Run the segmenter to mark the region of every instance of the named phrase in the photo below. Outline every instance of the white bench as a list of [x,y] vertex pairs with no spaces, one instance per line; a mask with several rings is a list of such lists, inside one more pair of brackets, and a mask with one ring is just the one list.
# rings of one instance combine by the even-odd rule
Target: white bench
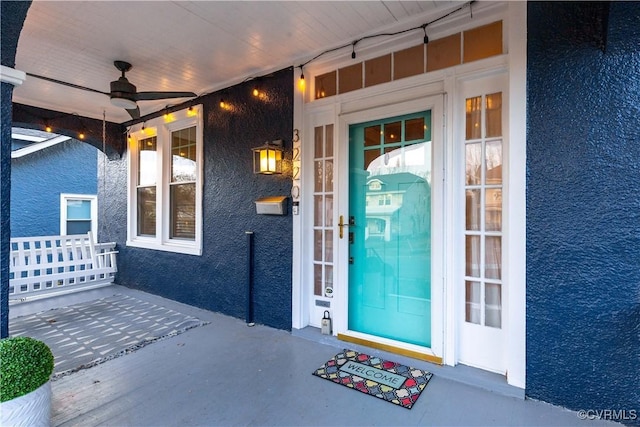
[[81,290],[109,285],[113,283],[117,271],[115,242],[96,244],[91,233],[79,235],[20,237],[11,239],[9,286],[9,299],[12,303]]

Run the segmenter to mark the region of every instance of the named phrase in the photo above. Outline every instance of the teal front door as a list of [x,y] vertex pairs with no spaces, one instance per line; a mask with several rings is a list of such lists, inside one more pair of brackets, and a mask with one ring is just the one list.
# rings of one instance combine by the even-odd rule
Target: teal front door
[[348,326],[350,330],[431,348],[431,191],[432,169],[431,110],[418,113],[349,126],[349,217],[343,220],[348,223],[349,253]]

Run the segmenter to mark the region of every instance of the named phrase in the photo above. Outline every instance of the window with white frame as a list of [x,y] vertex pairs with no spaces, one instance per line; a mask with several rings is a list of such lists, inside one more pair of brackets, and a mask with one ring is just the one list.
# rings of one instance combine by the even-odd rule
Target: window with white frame
[[97,196],[93,195],[73,194],[62,193],[60,196],[60,235],[86,234],[90,230],[95,237],[97,228]]
[[146,122],[130,132],[129,145],[129,179],[128,234],[127,245],[137,247],[197,255],[201,255],[202,241],[202,170],[203,162],[201,105],[162,116]]

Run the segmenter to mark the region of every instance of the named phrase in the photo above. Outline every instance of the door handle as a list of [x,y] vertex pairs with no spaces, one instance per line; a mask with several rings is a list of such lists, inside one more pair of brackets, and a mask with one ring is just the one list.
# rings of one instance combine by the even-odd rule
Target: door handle
[[349,221],[349,223],[345,223],[344,220],[344,216],[340,214],[339,219],[339,224],[338,222],[339,230],[339,237],[341,240],[344,236],[344,227],[355,226],[355,218],[352,216],[350,216]]
[[339,224],[338,222],[339,230],[339,237],[341,240],[344,236],[344,227],[348,227],[350,224],[344,222],[344,217],[345,216],[341,215],[339,217]]

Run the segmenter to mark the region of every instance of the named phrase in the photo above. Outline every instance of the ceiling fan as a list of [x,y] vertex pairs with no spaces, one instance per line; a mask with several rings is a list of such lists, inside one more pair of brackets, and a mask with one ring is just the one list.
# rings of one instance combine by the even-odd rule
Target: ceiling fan
[[79,89],[103,94],[109,96],[111,101],[112,105],[123,108],[128,112],[132,119],[136,119],[140,118],[140,112],[137,101],[190,97],[196,97],[196,93],[190,92],[166,91],[157,91],[137,92],[136,86],[130,83],[124,74],[133,68],[130,63],[124,61],[116,60],[113,65],[122,73],[120,79],[110,82],[110,92],[105,92],[43,76],[27,73],[27,75],[67,86]]

